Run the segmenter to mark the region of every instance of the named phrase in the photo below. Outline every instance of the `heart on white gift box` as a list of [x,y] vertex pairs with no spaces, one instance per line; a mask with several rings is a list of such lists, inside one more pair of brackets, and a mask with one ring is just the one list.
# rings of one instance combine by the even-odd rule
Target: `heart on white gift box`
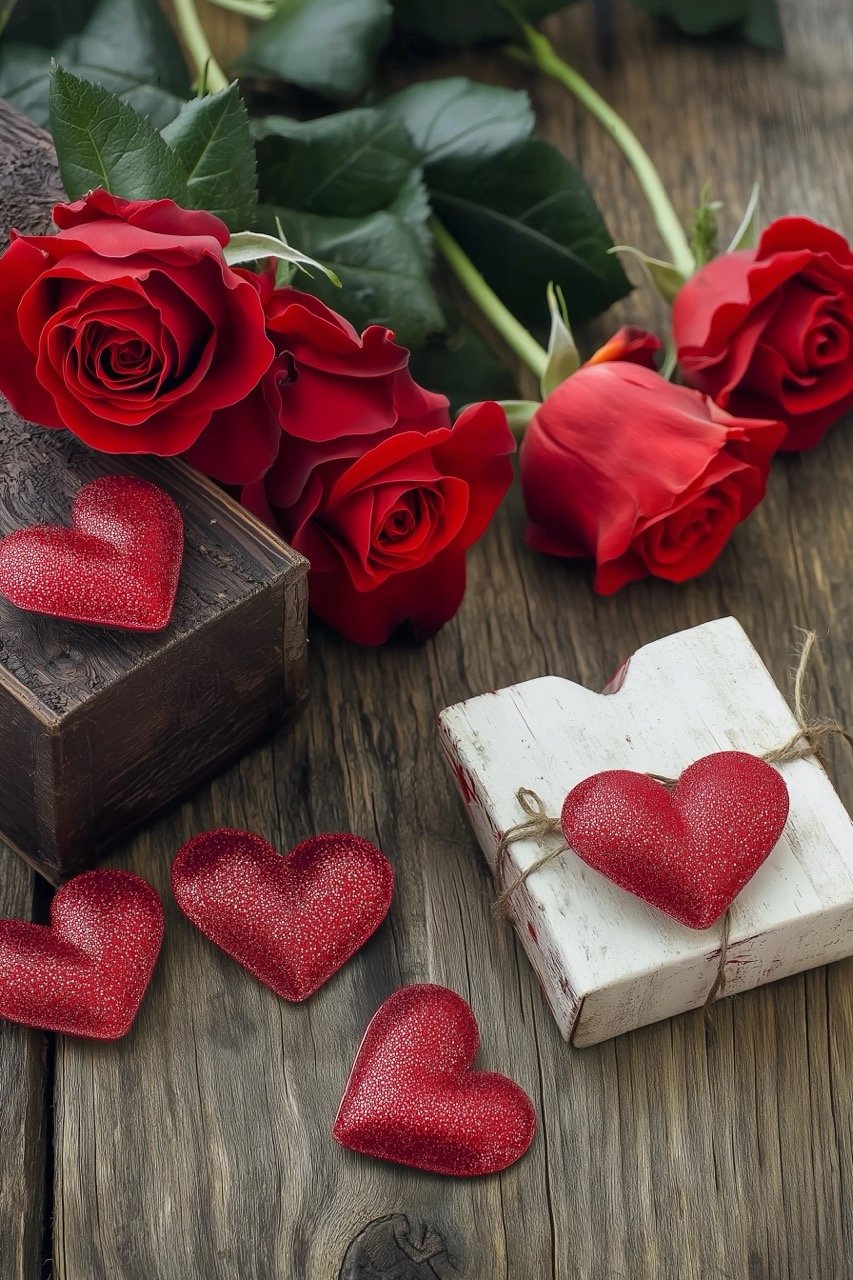
[[[568,792],[589,775],[614,768],[674,776],[710,752],[735,750],[760,755],[786,741],[798,730],[795,717],[739,624],[730,617],[670,636],[641,648],[600,695],[562,678],[545,677],[448,707],[440,717],[440,740],[492,870],[501,836],[522,818],[515,796],[521,786],[535,791],[549,814],[559,815]],[[513,895],[512,910],[521,937],[563,1034],[577,1046],[590,1044],[703,1004],[716,978],[721,946],[720,934],[689,929],[628,894],[568,852],[536,871]],[[853,826],[826,773],[814,758],[782,765],[790,796],[790,816],[777,846],[732,905],[724,988],[728,995],[853,953]],[[504,879],[511,880],[543,856],[542,844],[529,838],[510,845]]]

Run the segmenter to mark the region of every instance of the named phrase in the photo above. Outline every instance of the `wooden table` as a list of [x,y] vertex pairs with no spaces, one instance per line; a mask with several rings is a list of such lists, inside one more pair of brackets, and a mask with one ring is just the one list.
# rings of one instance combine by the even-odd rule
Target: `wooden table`
[[[312,702],[306,717],[117,853],[113,865],[132,868],[156,883],[167,909],[165,950],[136,1026],[126,1041],[104,1047],[0,1026],[0,1275],[9,1279],[74,1280],[496,1280],[844,1280],[853,1274],[853,961],[796,977],[723,1003],[708,1021],[698,1012],[580,1052],[561,1042],[514,936],[490,918],[491,886],[436,747],[435,714],[442,706],[475,692],[552,671],[597,687],[633,648],[667,632],[731,612],[744,623],[779,681],[784,683],[800,625],[822,633],[814,704],[853,718],[853,601],[849,570],[853,525],[853,437],[849,421],[812,454],[777,460],[768,499],[708,575],[684,588],[644,582],[608,600],[592,595],[588,571],[525,551],[517,491],[471,558],[469,595],[457,618],[427,647],[359,650],[316,628],[311,653]],[[804,210],[852,232],[849,135],[853,122],[853,14],[846,0],[785,0],[788,57],[667,38],[625,4],[616,6],[621,34],[612,67],[601,69],[585,5],[552,20],[549,31],[646,139],[685,216],[710,175],[734,225],[755,174],[762,180],[765,215]],[[304,1008],[286,1006],[212,948],[181,919],[166,888],[170,858],[188,836],[219,823],[250,826],[283,848],[317,829],[351,829],[379,842],[395,863],[399,888],[390,920],[351,964]],[[534,1098],[541,1128],[529,1156],[503,1175],[469,1182],[445,1180],[362,1159],[335,1146],[328,1132],[359,1036],[379,1001],[402,982],[444,982],[470,1000],[483,1027],[483,1064],[513,1075]],[[536,85],[533,92],[544,128],[589,174],[618,238],[657,249],[634,184],[607,138],[552,86]],[[24,865],[3,852],[0,914],[43,913],[46,892]],[[471,57],[453,62],[471,72],[523,85],[522,71]],[[838,786],[853,807],[853,771],[836,759]],[[621,307],[619,318],[648,316],[645,294]]]

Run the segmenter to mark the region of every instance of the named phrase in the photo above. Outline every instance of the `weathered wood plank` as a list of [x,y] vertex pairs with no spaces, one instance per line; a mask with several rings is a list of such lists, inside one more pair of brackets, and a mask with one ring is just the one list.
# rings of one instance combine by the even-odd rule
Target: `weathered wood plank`
[[[44,1185],[48,1159],[47,1132],[48,1038],[40,1033],[0,1022],[0,1127],[4,1148],[0,1171],[0,1257],[3,1273],[11,1280],[36,1280],[40,1273],[42,1252]],[[48,221],[49,200],[60,195],[54,157],[41,132],[21,118],[12,122],[0,118],[0,235],[11,224],[26,232],[41,232]],[[37,880],[7,846],[0,844],[0,916],[32,919]]]
[[[47,1117],[45,1092],[47,1079],[48,1038],[41,1033],[0,1022],[0,1132],[3,1136],[3,1154],[0,1166],[0,1258],[3,1276],[11,1280],[38,1280],[42,1251],[44,1185],[47,1155],[46,1134]],[[32,918],[36,876],[4,845],[0,844],[0,917]]]
[[[118,860],[166,887],[168,860],[184,838],[215,822],[244,824],[285,845],[314,830],[347,826],[380,843],[396,864],[399,893],[389,921],[359,956],[304,1008],[287,1008],[203,942],[169,904],[165,952],[136,1028],[125,1043],[99,1048],[63,1040],[57,1058],[55,1249],[57,1280],[177,1280],[196,1275],[218,1280],[346,1280],[386,1270],[398,1280],[457,1274],[467,1280],[845,1280],[853,1247],[853,966],[849,961],[740,996],[717,1010],[711,1023],[694,1013],[577,1054],[566,1051],[510,930],[494,927],[489,879],[444,773],[433,729],[436,710],[475,692],[552,671],[597,688],[628,653],[658,636],[730,612],[742,620],[783,688],[793,652],[791,624],[814,625],[823,635],[815,705],[850,713],[852,680],[849,558],[853,470],[848,431],[838,427],[815,454],[777,462],[769,499],[710,575],[684,589],[644,583],[609,601],[592,596],[586,570],[537,557],[521,548],[522,515],[517,493],[472,560],[469,597],[458,620],[425,650],[356,651],[317,628],[313,650],[313,706],[295,733],[249,756],[197,800],[145,832]],[[724,197],[738,207],[758,169],[770,213],[805,208],[842,226],[849,218],[852,20],[841,0],[786,1],[789,59],[660,39],[627,5],[620,7],[622,40],[611,72],[596,72],[589,15],[580,5],[549,28],[647,138],[686,212],[711,168]],[[543,1123],[526,1160],[500,1177],[468,1183],[445,1181],[362,1160],[334,1146],[328,1132],[358,1037],[376,1005],[399,981],[447,982],[471,1001],[483,1027],[483,1063],[512,1074],[532,1094]],[[551,135],[590,173],[619,237],[655,247],[629,176],[604,138],[549,85],[536,94]],[[396,1214],[405,1216],[401,1248],[367,1225]],[[839,791],[853,803],[853,773],[838,760]],[[493,62],[463,59],[453,65],[496,76]],[[633,298],[619,314],[646,315],[646,299]]]

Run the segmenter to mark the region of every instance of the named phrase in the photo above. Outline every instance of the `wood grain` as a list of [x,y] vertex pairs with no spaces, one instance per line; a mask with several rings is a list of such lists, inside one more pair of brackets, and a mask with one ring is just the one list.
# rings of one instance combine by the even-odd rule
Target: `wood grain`
[[[743,622],[782,687],[795,650],[794,624],[815,626],[822,636],[814,706],[853,716],[853,601],[850,590],[853,472],[849,423],[810,455],[777,461],[768,499],[709,575],[684,588],[642,583],[609,600],[592,595],[588,570],[536,556],[522,547],[523,516],[517,491],[471,559],[469,593],[459,617],[427,647],[361,651],[314,627],[311,711],[292,734],[252,753],[182,810],[150,826],[116,861],[151,878],[163,894],[168,916],[164,953],[135,1029],[126,1041],[110,1047],[57,1043],[53,1257],[57,1280],[327,1280],[340,1276],[423,1280],[442,1273],[483,1280],[849,1280],[853,1239],[853,963],[817,970],[726,1001],[708,1022],[697,1012],[578,1053],[564,1045],[510,930],[494,927],[489,879],[439,757],[433,718],[441,707],[483,690],[553,671],[596,689],[636,647],[669,632],[731,612]],[[785,0],[788,59],[661,36],[651,22],[622,3],[612,69],[600,71],[587,7],[578,6],[548,24],[557,42],[633,122],[651,148],[685,216],[710,173],[735,225],[755,172],[764,180],[766,214],[802,209],[850,230],[853,18],[844,0]],[[399,891],[389,921],[352,963],[303,1008],[285,1006],[220,955],[180,919],[167,891],[168,861],[181,842],[205,827],[225,823],[252,827],[283,847],[316,830],[349,828],[379,842],[395,863]],[[448,984],[472,1002],[482,1028],[481,1064],[510,1074],[532,1093],[541,1127],[530,1155],[503,1175],[473,1182],[447,1181],[360,1159],[334,1145],[328,1132],[358,1039],[377,1003],[399,983],[427,979]],[[607,139],[551,85],[534,91],[547,131],[590,175],[618,238],[658,248],[631,179]],[[409,1240],[439,1239],[444,1252],[426,1262],[366,1226],[398,1215],[414,1226]],[[517,69],[465,55],[447,66],[515,84],[528,83]],[[636,295],[606,322],[649,317],[647,295]],[[839,792],[853,806],[853,773],[836,759]]]
[[[0,1259],[5,1280],[38,1280],[43,1253],[43,1218],[45,1179],[53,1160],[48,1145],[51,1073],[47,1062],[53,1051],[45,1035],[0,1022],[0,1133],[4,1138],[4,1151],[0,1168]],[[4,220],[26,231],[36,232],[47,228],[51,201],[62,198],[53,152],[42,131],[21,118],[17,128],[4,128],[0,116],[0,184]],[[32,919],[36,897],[42,902],[35,875],[0,841],[0,915]],[[24,753],[30,728],[22,711],[17,725],[8,718],[2,725],[3,738],[11,748],[16,743]],[[2,781],[4,790],[11,786],[27,789],[31,780]]]
[[[45,1035],[0,1021],[0,1130],[4,1144],[0,1175],[0,1261],[4,1280],[36,1280],[40,1276],[43,1241],[44,1186],[49,1157],[47,1142],[48,1107],[50,1100],[45,1091],[50,1079],[47,1063],[49,1048]],[[4,844],[0,843],[0,917],[32,918],[36,877]]]

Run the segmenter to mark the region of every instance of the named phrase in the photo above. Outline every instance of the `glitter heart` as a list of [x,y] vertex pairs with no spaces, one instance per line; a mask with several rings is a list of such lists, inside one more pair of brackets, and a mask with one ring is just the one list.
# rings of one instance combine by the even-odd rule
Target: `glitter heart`
[[769,855],[782,834],[788,816],[789,798],[786,782],[777,771],[758,757],[740,751],[717,752],[699,759],[682,773],[673,790],[644,774],[623,770],[603,771],[582,781],[566,796],[560,820],[567,844],[583,861],[622,887],[691,928],[706,929],[719,919]]
[[0,541],[0,593],[21,609],[82,623],[144,631],[158,631],[169,625],[183,556],[183,521],[176,503],[154,484],[129,476],[104,476],[86,485],[79,492],[71,509],[72,528],[44,525],[14,531]]
[[468,1004],[452,990],[436,985],[413,985],[398,990],[383,1003],[372,1018],[359,1049],[331,1132],[340,1144],[359,1153],[437,1173],[456,1176],[475,1176],[496,1172],[510,1166],[526,1152],[535,1134],[536,1120],[533,1105],[521,1087],[502,1075],[470,1069],[479,1047],[478,1025]]
[[179,907],[207,938],[285,1000],[299,1002],[310,996],[353,956],[382,923],[392,903],[394,876],[389,862],[377,847],[354,835],[338,833],[315,835],[283,857],[261,837],[245,831],[219,829],[200,834],[182,847],[172,866],[172,889]]
[[163,936],[163,909],[156,891],[142,878],[125,871],[97,870],[76,876],[59,889],[51,903],[49,927],[11,919],[0,920],[0,1017],[51,1032],[108,1040],[120,1038],[129,1031],[151,977]]

